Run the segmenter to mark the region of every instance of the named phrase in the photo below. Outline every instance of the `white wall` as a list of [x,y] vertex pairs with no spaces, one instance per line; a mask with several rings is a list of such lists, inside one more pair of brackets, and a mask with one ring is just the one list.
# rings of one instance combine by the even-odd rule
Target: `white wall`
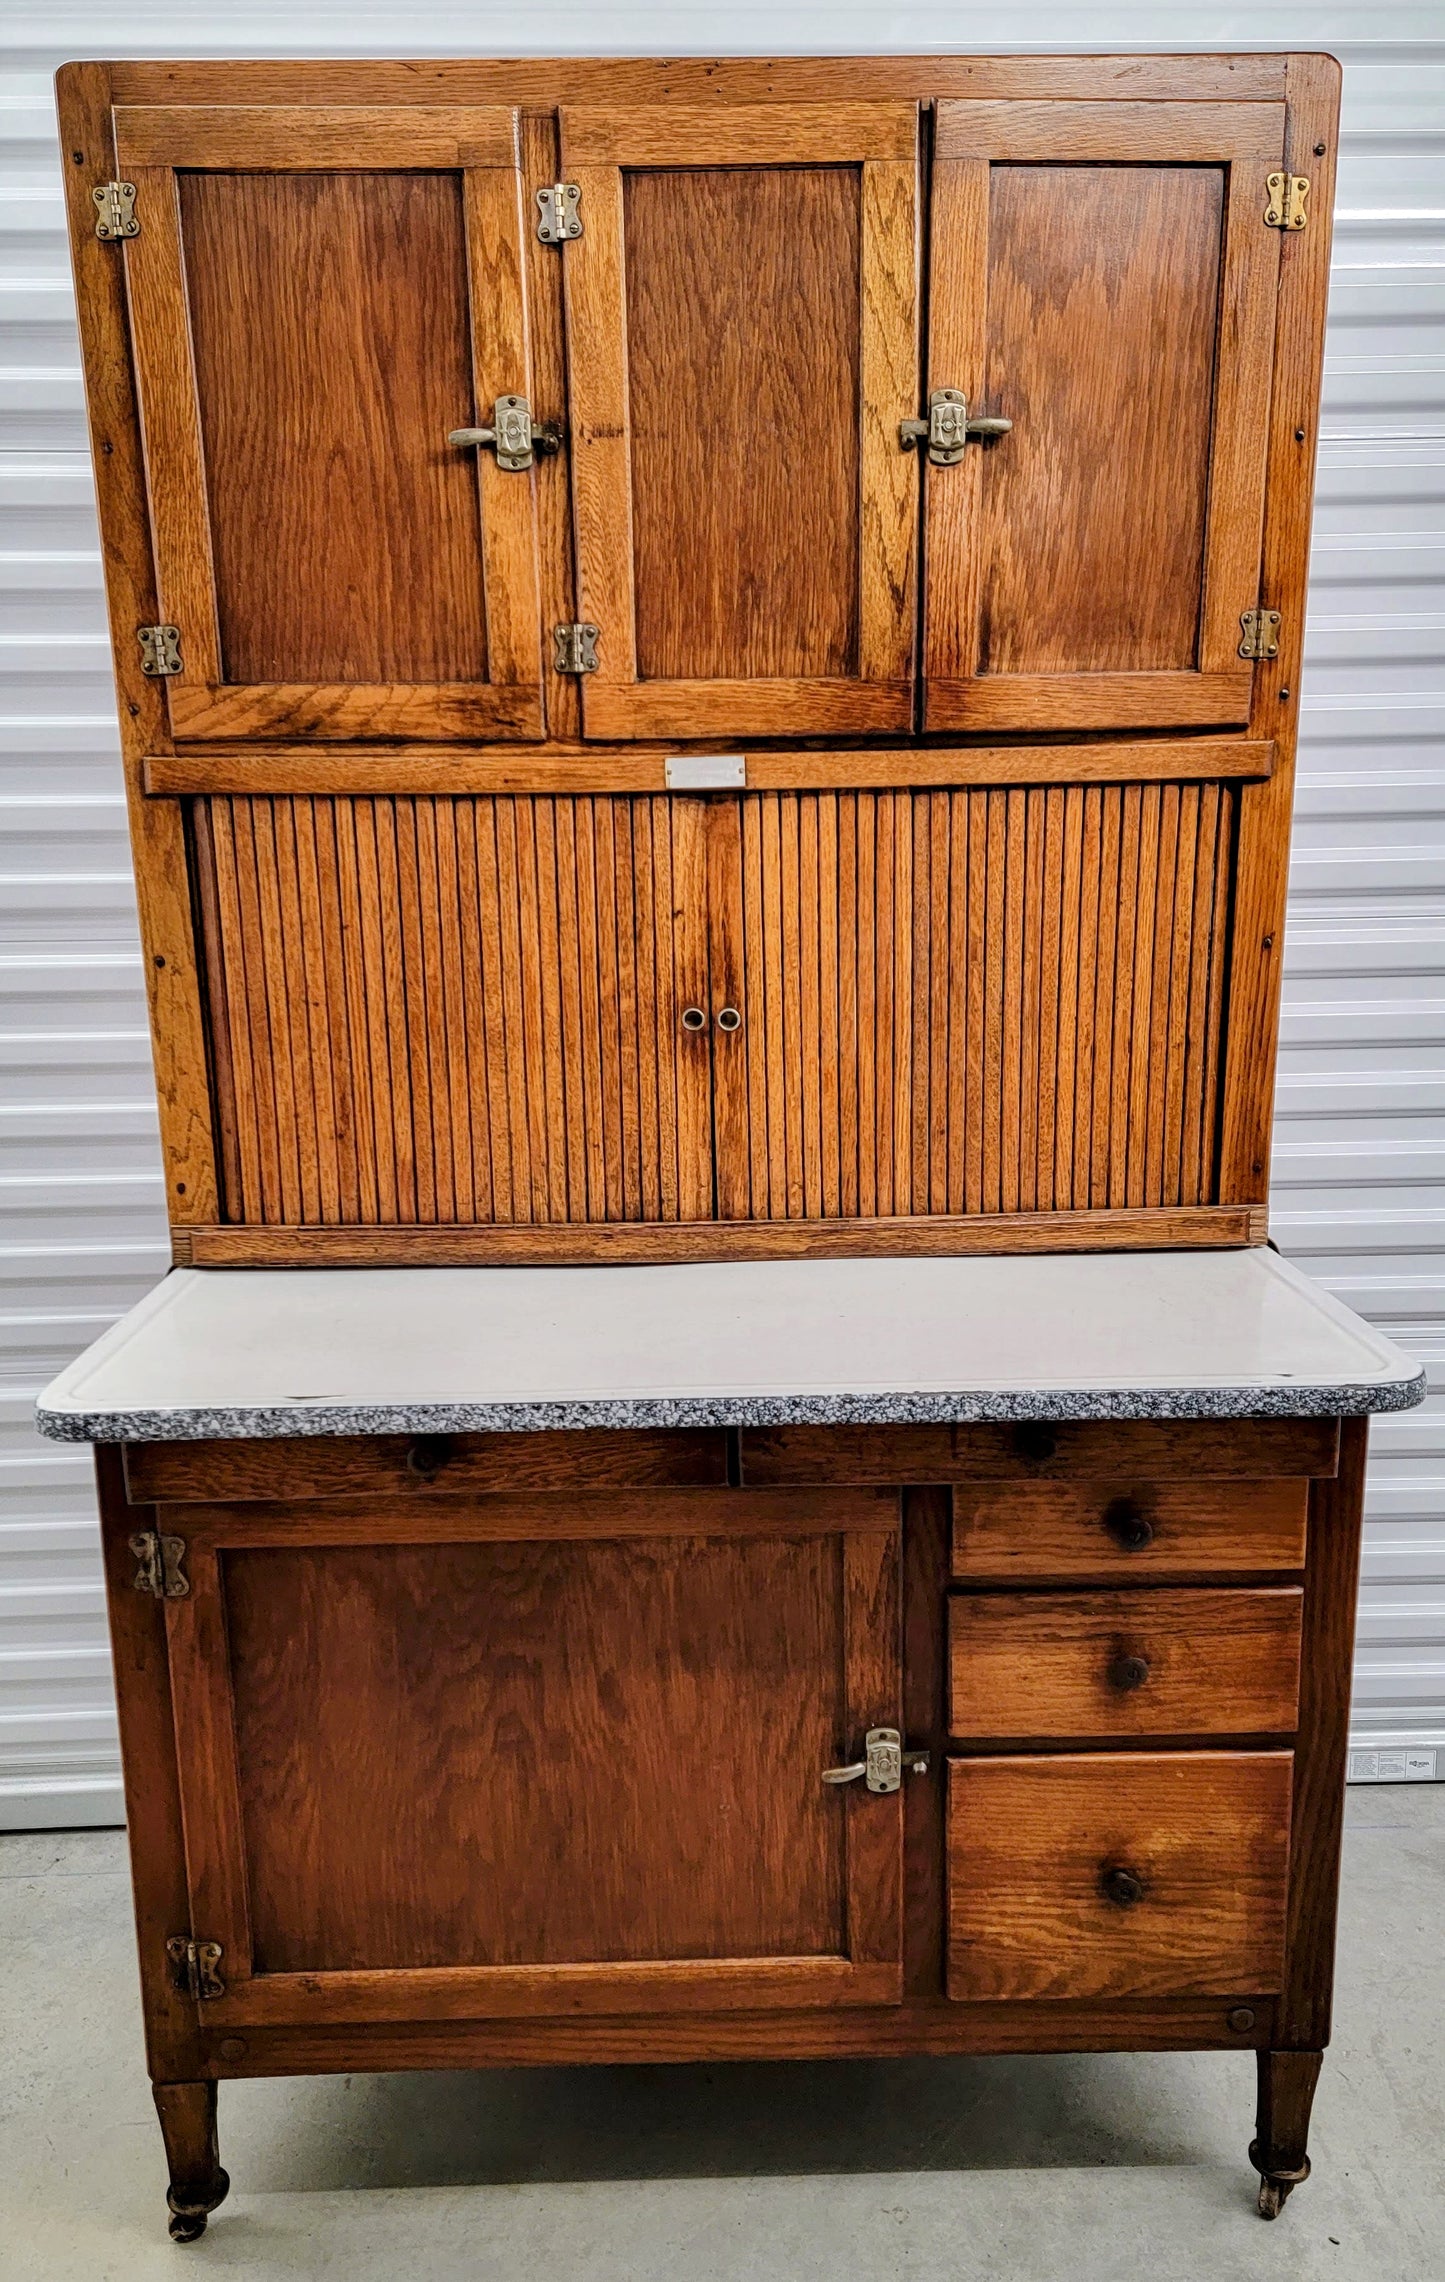
[[[1445,21],[1427,6],[1012,6],[1001,43],[999,11],[857,0],[736,0],[727,11],[623,0],[532,0],[522,17],[487,0],[412,9],[366,0],[230,0],[229,6],[7,3],[0,28],[0,1827],[120,1818],[89,1457],[37,1441],[29,1407],[41,1384],[165,1269],[164,1217],[50,88],[54,66],[66,57],[516,53],[555,53],[936,51],[945,25],[955,51],[1328,47],[1346,63],[1345,107],[1282,1050],[1274,1225],[1280,1244],[1445,1377],[1445,426]],[[1445,1774],[1445,1398],[1374,1429],[1355,1740],[1439,1741]]]

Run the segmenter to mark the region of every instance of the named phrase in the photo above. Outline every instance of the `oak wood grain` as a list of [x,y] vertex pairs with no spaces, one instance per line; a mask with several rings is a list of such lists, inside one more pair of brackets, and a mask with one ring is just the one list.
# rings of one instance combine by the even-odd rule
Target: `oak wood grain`
[[1292,1733],[1299,1715],[1302,1592],[1293,1586],[1264,1589],[1239,1588],[956,1594],[949,1601],[951,1733],[966,1740]]
[[[953,1999],[1225,1994],[1278,1989],[1282,1984],[1292,1759],[1289,1752],[1200,1752],[949,1761],[948,1854],[948,1992]],[[1125,1870],[1143,1889],[1133,1901],[1114,1900],[1105,1889],[1110,1873]]]
[[1008,1582],[1052,1578],[1142,1579],[1304,1567],[1308,1481],[1300,1479],[1150,1481],[1116,1475],[1093,1481],[999,1483],[955,1493],[951,1573],[962,1582]]
[[126,1492],[134,1502],[327,1497],[375,1492],[397,1493],[419,1500],[465,1493],[629,1484],[724,1486],[728,1480],[724,1430],[688,1429],[660,1433],[633,1429],[463,1435],[230,1440],[201,1443],[133,1443],[123,1447]]
[[[1339,1459],[1340,1425],[1334,1419],[1243,1419],[1230,1421],[1086,1421],[940,1426],[743,1427],[740,1431],[741,1479],[755,1485],[829,1480],[925,1483],[999,1483],[1002,1501],[1024,1496],[1030,1483],[1066,1511],[1070,1495],[1055,1485],[1080,1484],[1083,1498],[1114,1494],[1113,1485],[1187,1483],[1206,1500],[1220,1481],[1258,1483],[1286,1476],[1334,1477]],[[965,1521],[972,1507],[960,1505]]]

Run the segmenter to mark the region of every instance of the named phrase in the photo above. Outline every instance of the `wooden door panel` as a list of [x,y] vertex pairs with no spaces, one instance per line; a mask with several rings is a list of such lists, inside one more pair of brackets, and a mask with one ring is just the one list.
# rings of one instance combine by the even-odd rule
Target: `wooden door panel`
[[[616,1500],[538,1543],[523,1516],[494,1535],[471,1533],[465,1499],[416,1523],[377,1510],[351,1543],[340,1511],[288,1536],[282,1508],[182,1509],[192,1593],[169,1613],[177,1695],[206,1741],[201,1756],[180,1736],[193,1917],[222,1945],[227,1996],[208,2005],[207,2019],[379,2018],[897,2001],[900,1951],[901,1798],[833,1790],[820,1780],[873,1724],[898,1724],[897,1499],[843,1500],[829,1525],[810,1512],[794,1532],[769,1499],[749,1521],[743,1493],[726,1493],[726,1531],[680,1537],[652,1528],[645,1501]],[[709,1497],[685,1500],[705,1532]]]
[[773,1220],[1080,1210],[1211,1203],[1216,1195],[1217,1105],[1224,1032],[1225,918],[1233,866],[1233,792],[1190,785],[954,792],[760,794],[713,807],[708,823],[713,1003],[735,1003],[743,1025],[712,1040],[718,1215]]
[[959,465],[930,468],[926,479],[925,723],[929,728],[1062,728],[1245,721],[1253,669],[1239,657],[1240,615],[1257,604],[1278,233],[1263,226],[1266,173],[1282,151],[1281,105],[942,103],[937,107],[929,386],[961,389],[972,412],[1012,420],[1012,432],[968,447]]
[[499,1225],[695,1220],[712,1214],[708,1032],[683,1028],[683,1008],[707,1005],[703,802],[678,798],[248,799],[199,800],[194,807],[223,1127],[226,1213],[236,1222],[289,1226]]
[[379,123],[369,111],[255,112],[236,121],[219,109],[120,112],[120,156],[136,183],[142,230],[125,248],[161,614],[179,628],[184,671],[165,682],[172,726],[179,736],[540,736],[542,712],[534,476],[501,471],[493,454],[449,445],[450,429],[488,421],[499,394],[531,394],[514,115],[503,111],[397,113]]
[[897,436],[917,397],[917,109],[897,103],[562,113],[563,169],[580,186],[584,236],[564,246],[581,618],[599,626],[598,670],[582,683],[586,733],[598,737],[859,732],[910,727],[917,471]]

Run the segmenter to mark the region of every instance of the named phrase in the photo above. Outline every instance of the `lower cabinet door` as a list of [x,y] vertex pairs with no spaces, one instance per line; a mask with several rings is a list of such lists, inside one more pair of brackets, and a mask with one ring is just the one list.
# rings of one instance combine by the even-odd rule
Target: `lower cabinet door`
[[167,1607],[193,1936],[222,1986],[201,1998],[207,2023],[456,2018],[890,2003],[901,1998],[901,1793],[822,1781],[824,1769],[862,1759],[867,1730],[900,1724],[899,1500],[888,1491],[659,1492],[438,1500],[423,1511],[367,1501],[169,1508],[190,1590]]
[[947,1988],[954,2000],[1054,1999],[1273,1993],[1282,1983],[1293,1759],[1289,1752],[1196,1751],[954,1760],[949,1763]]

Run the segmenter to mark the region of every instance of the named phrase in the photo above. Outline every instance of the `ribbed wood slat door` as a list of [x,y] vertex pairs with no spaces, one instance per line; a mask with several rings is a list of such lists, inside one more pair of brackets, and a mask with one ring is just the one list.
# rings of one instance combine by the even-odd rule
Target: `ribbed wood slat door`
[[706,910],[701,803],[657,798],[214,798],[194,803],[230,1219],[252,1223],[300,1225],[682,1221],[712,1214],[707,1037],[682,1030],[683,1003],[706,1003]]
[[715,999],[722,978],[745,1016],[741,1030],[714,1036],[718,1210],[722,1217],[776,1219],[996,1213],[1201,1204],[1215,1201],[1227,907],[1233,864],[1235,795],[1227,786],[1159,784],[908,793],[754,795],[716,809],[708,825]]

